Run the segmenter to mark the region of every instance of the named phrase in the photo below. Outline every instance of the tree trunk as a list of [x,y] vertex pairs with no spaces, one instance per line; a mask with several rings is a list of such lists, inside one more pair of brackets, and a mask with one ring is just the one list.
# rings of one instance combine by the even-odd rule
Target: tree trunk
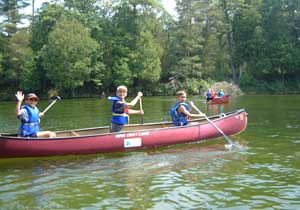
[[31,19],[32,23],[33,25],[34,23],[35,9],[35,0],[32,0],[32,21]]
[[232,34],[231,25],[228,14],[227,1],[228,0],[222,0],[223,4],[224,20],[226,25],[228,26],[226,34],[227,40],[227,50],[228,56],[227,54],[229,68],[231,69],[232,75],[232,79],[235,84],[238,84],[238,79],[237,75],[236,68],[233,61],[233,47]]

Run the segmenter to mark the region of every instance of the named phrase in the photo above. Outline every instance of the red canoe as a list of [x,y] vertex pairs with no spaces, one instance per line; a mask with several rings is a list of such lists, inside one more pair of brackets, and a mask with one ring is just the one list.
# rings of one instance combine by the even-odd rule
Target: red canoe
[[[100,153],[126,151],[148,148],[154,148],[169,145],[187,143],[220,137],[223,135],[205,119],[191,120],[191,125],[180,127],[175,127],[169,122],[138,124],[130,125],[126,126],[124,132],[114,133],[109,133],[109,126],[56,132],[57,137],[53,138],[29,138],[19,137],[15,134],[0,134],[0,158],[17,157],[50,156],[63,155]],[[238,110],[223,114],[209,117],[225,134],[230,135],[239,133],[246,129],[247,123],[247,114],[244,109]]]
[[222,104],[230,102],[229,101],[230,95],[227,95],[221,98],[221,97],[212,98],[214,99],[208,101],[209,104]]

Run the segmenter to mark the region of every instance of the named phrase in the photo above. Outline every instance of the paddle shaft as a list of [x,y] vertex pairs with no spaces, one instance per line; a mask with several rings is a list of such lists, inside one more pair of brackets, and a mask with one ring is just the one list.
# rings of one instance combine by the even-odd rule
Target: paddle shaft
[[[225,134],[219,127],[206,116],[205,115],[205,119],[212,125],[213,125],[213,127],[217,129],[224,137],[228,142],[229,144],[233,145],[233,140],[229,139],[231,138]],[[195,106],[192,107],[199,113],[201,113],[199,109]]]
[[[142,98],[140,98],[139,100],[140,112],[143,108],[142,107]],[[143,125],[144,121],[143,116],[141,113],[141,122]]]
[[57,101],[58,99],[59,101],[59,97],[57,97],[54,101],[50,102],[52,103],[48,105],[42,112],[42,114],[45,114]]

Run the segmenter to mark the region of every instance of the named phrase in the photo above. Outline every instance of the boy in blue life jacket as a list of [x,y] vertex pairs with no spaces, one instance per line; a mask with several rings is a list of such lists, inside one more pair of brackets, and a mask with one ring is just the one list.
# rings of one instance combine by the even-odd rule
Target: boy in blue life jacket
[[177,103],[173,105],[170,111],[171,116],[173,124],[176,126],[184,126],[188,124],[189,122],[189,118],[196,117],[204,117],[206,116],[204,113],[194,114],[191,113],[193,104],[193,102],[189,102],[191,103],[189,104],[186,103],[187,95],[185,91],[181,91],[177,92]]
[[116,94],[117,96],[108,98],[112,103],[112,114],[113,114],[111,122],[111,132],[119,132],[123,130],[124,126],[125,125],[129,123],[129,114],[137,114],[144,115],[144,113],[143,109],[137,110],[129,109],[134,106],[143,95],[142,92],[138,92],[137,96],[130,102],[129,103],[125,101],[126,96],[128,91],[126,86],[119,86],[117,89]]
[[16,107],[16,114],[19,119],[21,122],[20,132],[20,136],[25,137],[47,137],[49,138],[56,137],[56,133],[49,131],[40,131],[40,117],[44,115],[38,111],[40,110],[36,107],[37,104],[39,99],[34,93],[30,93],[26,96],[25,101],[25,105],[21,106],[24,99],[24,95],[22,91],[18,91],[15,95],[18,101]]

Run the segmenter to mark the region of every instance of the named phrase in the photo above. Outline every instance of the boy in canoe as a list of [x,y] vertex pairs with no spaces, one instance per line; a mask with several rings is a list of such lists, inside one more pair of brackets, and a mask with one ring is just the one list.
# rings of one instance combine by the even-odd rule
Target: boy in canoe
[[180,91],[178,92],[177,93],[177,103],[173,105],[170,111],[172,121],[175,126],[184,126],[188,124],[189,123],[189,119],[193,117],[205,117],[206,115],[204,113],[194,114],[191,113],[193,105],[194,105],[193,102],[190,102],[190,104],[186,103],[187,95],[185,91]]
[[24,99],[24,94],[20,91],[18,91],[15,95],[18,101],[16,107],[16,114],[19,119],[21,122],[20,132],[20,136],[25,137],[47,137],[51,138],[56,136],[57,135],[53,132],[49,131],[40,131],[40,117],[44,115],[43,114],[39,112],[39,110],[36,105],[38,104],[39,98],[34,93],[30,93],[26,96],[25,101],[25,105],[21,106]]
[[138,92],[137,96],[130,102],[129,103],[125,101],[126,96],[128,91],[126,86],[119,86],[117,89],[116,94],[117,96],[108,98],[112,103],[112,112],[113,114],[111,122],[111,132],[118,132],[123,130],[124,126],[124,125],[129,123],[129,114],[138,114],[143,115],[144,113],[143,109],[137,110],[129,109],[134,106],[143,95],[142,92]]

